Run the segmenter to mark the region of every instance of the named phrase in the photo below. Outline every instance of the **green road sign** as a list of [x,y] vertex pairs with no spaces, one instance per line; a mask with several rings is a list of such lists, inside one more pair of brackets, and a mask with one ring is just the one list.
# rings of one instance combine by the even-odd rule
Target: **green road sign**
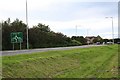
[[11,34],[11,43],[22,43],[23,41],[23,33],[21,32],[14,32],[12,33]]

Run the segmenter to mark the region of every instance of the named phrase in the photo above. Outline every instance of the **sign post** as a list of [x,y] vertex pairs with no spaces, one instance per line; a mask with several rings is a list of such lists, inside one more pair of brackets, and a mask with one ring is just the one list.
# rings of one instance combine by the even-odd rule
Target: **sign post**
[[20,51],[21,49],[21,41],[20,43]]
[[21,44],[23,41],[23,33],[21,32],[12,32],[10,36],[11,36],[11,42],[13,45],[13,51],[14,49],[14,43],[20,43],[20,50],[21,48]]
[[14,42],[13,44],[13,51],[14,49]]

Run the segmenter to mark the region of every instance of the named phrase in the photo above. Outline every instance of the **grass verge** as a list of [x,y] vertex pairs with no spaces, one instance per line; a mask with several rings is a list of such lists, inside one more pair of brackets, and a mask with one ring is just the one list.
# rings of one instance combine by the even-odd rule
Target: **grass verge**
[[23,54],[11,56],[3,56],[2,60],[3,62],[2,67],[3,73],[3,77],[6,78],[117,78],[118,76],[118,45],[111,45],[107,46],[103,46],[87,48],[66,50],[62,51],[53,51],[43,52],[31,54]]

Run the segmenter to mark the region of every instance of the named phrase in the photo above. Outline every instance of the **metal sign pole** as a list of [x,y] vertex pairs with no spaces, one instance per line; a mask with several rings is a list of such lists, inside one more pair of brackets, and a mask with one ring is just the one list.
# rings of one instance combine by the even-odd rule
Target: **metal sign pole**
[[13,51],[14,49],[14,42],[13,44]]
[[20,51],[21,49],[21,41],[20,43]]

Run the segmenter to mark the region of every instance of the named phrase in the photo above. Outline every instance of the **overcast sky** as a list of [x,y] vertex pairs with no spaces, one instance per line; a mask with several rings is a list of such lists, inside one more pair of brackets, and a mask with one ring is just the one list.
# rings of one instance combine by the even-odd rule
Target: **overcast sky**
[[[120,0],[28,0],[28,21],[29,27],[32,27],[33,25],[37,25],[38,23],[48,24],[52,31],[57,32],[61,32],[66,35],[69,36],[75,36],[76,34],[76,25],[77,27],[77,35],[80,36],[95,36],[99,35],[103,38],[112,38],[111,31],[112,33],[112,19],[110,18],[106,19],[105,17],[113,17],[114,25],[114,36],[117,37],[118,37],[118,1]],[[25,14],[26,0],[0,0],[0,21],[5,20],[7,20],[7,18],[11,18],[12,21],[16,19],[17,18],[21,20],[25,23],[26,19],[24,18],[26,17]]]

